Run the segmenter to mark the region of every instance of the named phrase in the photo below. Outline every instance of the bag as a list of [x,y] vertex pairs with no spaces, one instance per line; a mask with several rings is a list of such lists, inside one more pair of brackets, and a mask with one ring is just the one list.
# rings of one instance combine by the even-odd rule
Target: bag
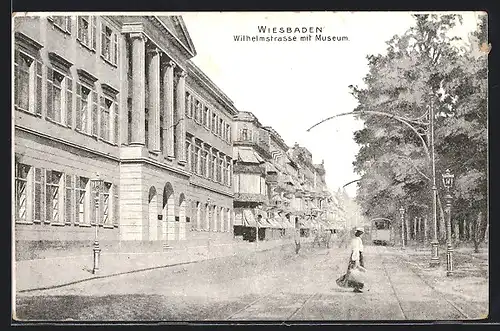
[[349,287],[348,284],[348,279],[347,274],[345,274],[343,275],[337,279],[336,280],[337,285],[344,288]]
[[365,281],[365,273],[366,269],[358,267],[356,268],[350,269],[347,275],[348,280],[354,282],[364,283]]

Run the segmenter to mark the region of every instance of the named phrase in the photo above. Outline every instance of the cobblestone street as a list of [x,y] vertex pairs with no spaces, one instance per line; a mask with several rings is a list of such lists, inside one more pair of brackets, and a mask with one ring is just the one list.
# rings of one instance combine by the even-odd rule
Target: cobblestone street
[[[54,289],[20,293],[17,298],[17,318],[26,320],[143,321],[177,321],[292,320],[440,320],[473,319],[485,317],[487,313],[487,298],[480,292],[477,298],[457,297],[433,285],[432,276],[407,261],[409,255],[394,248],[370,246],[366,247],[367,284],[364,293],[360,294],[336,286],[335,279],[345,272],[348,251],[342,248],[311,248],[310,244],[296,256],[291,246],[286,246],[243,256],[228,257],[191,264],[87,281]],[[483,287],[487,288],[487,281],[485,277]]]

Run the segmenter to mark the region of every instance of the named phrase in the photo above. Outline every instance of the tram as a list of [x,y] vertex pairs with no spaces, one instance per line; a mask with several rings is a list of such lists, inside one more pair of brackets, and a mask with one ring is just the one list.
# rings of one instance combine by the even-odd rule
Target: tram
[[384,246],[393,244],[393,240],[392,221],[386,218],[378,218],[371,220],[371,239],[374,245],[382,245]]

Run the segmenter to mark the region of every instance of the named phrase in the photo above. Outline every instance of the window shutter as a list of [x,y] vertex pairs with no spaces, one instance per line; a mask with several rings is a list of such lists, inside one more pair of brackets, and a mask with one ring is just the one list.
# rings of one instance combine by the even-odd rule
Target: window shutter
[[117,226],[119,225],[119,186],[117,185],[113,185],[113,223],[116,227]]
[[73,196],[74,192],[73,177],[72,175],[65,175],[65,189],[66,187],[65,194],[65,210],[64,208],[65,214],[65,223],[70,224],[72,224],[73,212],[74,208],[73,207],[74,198]]
[[82,37],[81,34],[80,23],[81,17],[79,16],[77,16],[76,23],[77,39],[81,41]]
[[119,129],[120,131],[119,123],[118,108],[118,104],[115,99],[115,102],[113,103],[113,107],[112,111],[114,119],[114,143],[118,144],[119,140]]
[[44,222],[46,218],[44,204],[45,206],[45,194],[46,190],[45,175],[45,170],[42,168],[40,168],[40,193],[40,221]]
[[81,84],[77,82],[76,88],[77,86],[76,93],[76,113],[75,111],[76,119],[76,129],[80,130],[82,129],[81,116]]
[[53,70],[49,67],[48,66],[47,73],[47,117],[51,119],[54,119],[53,98],[52,92],[53,90]]
[[118,61],[118,37],[117,33],[113,33],[112,36],[112,48],[113,64],[117,65]]
[[73,111],[72,106],[73,94],[72,90],[73,86],[73,82],[71,78],[67,77],[66,78],[66,125],[71,127],[73,126],[72,119],[72,113]]
[[35,113],[37,114],[41,114],[42,110],[42,62],[38,60],[36,60],[36,71],[35,92]]
[[71,34],[72,30],[72,20],[71,16],[67,16],[66,19],[66,28],[67,32]]
[[46,190],[45,193],[46,201],[45,199],[46,204],[45,213],[45,222],[49,222],[50,223],[52,219],[52,196],[51,187],[48,185],[51,181],[51,177],[52,173],[50,170],[46,170],[46,173],[44,185]]
[[18,50],[15,50],[14,59],[15,64],[14,69],[14,103],[17,107],[18,104],[19,92],[19,72],[18,68],[19,60],[20,55]]
[[105,98],[102,96],[100,96],[100,125],[99,136],[102,138],[107,140],[108,138],[108,136],[106,134],[106,130],[105,125],[106,119],[104,118],[105,114],[105,106],[106,108],[105,102]]
[[97,34],[96,29],[97,21],[97,17],[95,16],[90,16],[91,32],[92,49],[95,50],[96,50]]
[[105,26],[101,21],[100,29],[101,27],[101,52],[100,50],[101,55],[105,57],[106,59],[106,54],[104,53],[105,49],[106,36],[105,35]]
[[92,127],[92,135],[97,136],[98,134],[98,96],[95,90],[92,90],[91,95],[92,93],[92,113],[91,117]]

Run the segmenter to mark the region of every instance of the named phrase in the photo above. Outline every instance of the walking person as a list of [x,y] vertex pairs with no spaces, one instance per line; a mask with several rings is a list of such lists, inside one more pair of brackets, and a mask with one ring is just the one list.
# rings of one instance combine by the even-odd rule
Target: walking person
[[330,248],[330,244],[332,235],[332,231],[334,230],[328,229],[330,230],[326,230],[325,236],[326,246],[328,248]]
[[[348,268],[348,273],[351,271],[360,267],[364,268],[363,251],[363,245],[361,237],[364,233],[364,228],[358,227],[355,232],[354,237],[351,241],[351,254],[349,263]],[[362,290],[365,284],[357,280],[350,279],[348,285],[354,288],[354,292],[358,293],[362,293]]]
[[364,284],[359,278],[354,276],[359,275],[359,271],[365,271],[364,267],[363,250],[363,244],[361,238],[364,232],[364,229],[359,227],[355,230],[354,238],[352,239],[350,244],[351,248],[351,253],[349,258],[349,262],[346,274],[345,274],[337,279],[336,282],[339,286],[344,287],[349,287],[353,288],[355,293],[362,293],[362,289],[364,288]]
[[295,244],[295,250],[296,254],[298,254],[300,249],[300,225],[298,217],[296,217],[295,220],[295,232],[294,236]]

